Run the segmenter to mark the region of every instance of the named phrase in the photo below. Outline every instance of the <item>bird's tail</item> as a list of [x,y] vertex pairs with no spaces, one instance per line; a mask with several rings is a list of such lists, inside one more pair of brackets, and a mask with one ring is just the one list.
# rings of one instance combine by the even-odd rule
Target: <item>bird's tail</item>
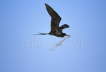
[[34,35],[47,35],[49,33],[39,33],[37,34],[31,34]]

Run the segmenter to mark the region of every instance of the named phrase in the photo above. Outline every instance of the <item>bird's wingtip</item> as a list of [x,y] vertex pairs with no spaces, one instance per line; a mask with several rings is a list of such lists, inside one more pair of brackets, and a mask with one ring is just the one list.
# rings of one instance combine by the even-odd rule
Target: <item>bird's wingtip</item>
[[46,7],[49,6],[46,2],[45,5]]
[[47,3],[44,4],[47,5]]

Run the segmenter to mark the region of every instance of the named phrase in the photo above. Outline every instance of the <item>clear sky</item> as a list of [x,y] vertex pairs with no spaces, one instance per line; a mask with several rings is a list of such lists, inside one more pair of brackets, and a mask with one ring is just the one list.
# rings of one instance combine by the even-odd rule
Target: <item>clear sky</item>
[[[106,14],[106,1],[104,0],[0,0],[0,34],[0,72],[106,72],[106,43]],[[71,35],[72,37],[66,40],[65,41],[62,45],[57,48],[53,48],[55,44],[62,40],[62,38],[57,38],[53,36],[45,35],[47,36],[33,36],[32,34],[40,32],[49,32],[50,30],[50,17],[47,12],[44,5],[46,3],[47,3],[53,7],[59,14],[62,18],[61,24],[65,23],[70,25],[70,29],[67,29],[63,31]]]

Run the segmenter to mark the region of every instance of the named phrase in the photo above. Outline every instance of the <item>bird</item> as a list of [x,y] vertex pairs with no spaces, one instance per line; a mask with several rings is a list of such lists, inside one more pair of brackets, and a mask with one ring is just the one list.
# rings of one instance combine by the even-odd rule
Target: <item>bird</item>
[[40,33],[37,35],[48,35],[46,34],[52,35],[57,37],[61,37],[70,36],[65,33],[63,33],[63,29],[69,28],[69,25],[68,24],[64,24],[60,26],[59,26],[61,19],[62,19],[59,15],[51,6],[46,3],[45,2],[45,6],[47,11],[51,18],[51,29],[49,33]]

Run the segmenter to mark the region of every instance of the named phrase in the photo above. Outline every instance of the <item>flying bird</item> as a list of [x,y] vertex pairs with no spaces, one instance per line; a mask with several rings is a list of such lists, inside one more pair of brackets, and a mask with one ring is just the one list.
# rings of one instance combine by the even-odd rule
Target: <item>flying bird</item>
[[49,5],[45,3],[45,6],[47,11],[51,18],[51,29],[49,33],[40,33],[36,35],[48,35],[46,34],[57,36],[55,37],[59,37],[70,36],[65,33],[63,33],[63,29],[69,28],[69,25],[68,24],[64,24],[60,26],[59,26],[61,19],[62,19],[56,11]]

